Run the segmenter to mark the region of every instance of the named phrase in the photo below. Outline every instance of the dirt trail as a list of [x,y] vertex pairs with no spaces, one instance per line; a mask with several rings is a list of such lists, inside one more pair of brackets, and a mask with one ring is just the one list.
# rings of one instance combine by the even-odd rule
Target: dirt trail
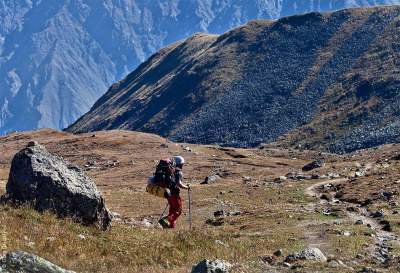
[[[379,219],[376,219],[369,216],[369,213],[366,208],[360,207],[357,212],[350,212],[346,210],[347,215],[351,221],[355,222],[361,220],[364,225],[368,225],[370,228],[376,232],[375,238],[375,243],[370,248],[370,252],[373,258],[378,262],[382,264],[386,264],[390,261],[391,257],[390,252],[391,248],[390,244],[393,242],[400,244],[400,237],[392,232],[382,230],[382,226]],[[320,194],[318,193],[317,189],[324,185],[333,184],[343,183],[348,181],[348,179],[344,178],[343,179],[327,180],[314,184],[309,187],[305,189],[305,194],[312,197],[320,198]],[[325,202],[318,204],[321,206],[329,204],[332,204],[332,200],[331,202]],[[346,201],[341,203],[346,204]]]
[[348,181],[348,179],[344,178],[341,179],[327,180],[326,180],[316,183],[305,189],[305,194],[312,197],[318,197],[318,192],[315,190],[321,186],[323,186],[329,184],[336,184]]
[[[310,229],[306,229],[306,231],[304,235],[310,247],[315,247],[320,248],[324,246],[328,246],[326,241],[324,240],[322,235],[320,232],[316,232],[313,228],[308,228]],[[317,189],[322,186],[329,184],[341,183],[346,181],[346,179],[329,179],[314,184],[310,186],[305,189],[305,194],[311,197],[318,198],[319,198],[319,195]],[[323,206],[323,202],[319,203],[314,203],[309,209],[315,210],[316,209],[321,206]],[[322,223],[318,222],[312,221],[305,224],[311,227],[312,226],[319,225]]]

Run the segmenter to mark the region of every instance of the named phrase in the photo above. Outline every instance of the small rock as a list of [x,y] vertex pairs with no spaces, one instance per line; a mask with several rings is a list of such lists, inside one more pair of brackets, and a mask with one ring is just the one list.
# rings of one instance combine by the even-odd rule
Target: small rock
[[364,224],[362,220],[360,219],[356,221],[355,224],[356,225],[363,225]]
[[158,224],[154,225],[152,222],[145,218],[145,219],[139,221],[134,219],[126,219],[125,218],[124,223],[132,227],[148,228],[152,227],[157,228],[160,226]]
[[48,237],[47,236],[46,241],[51,242],[55,241],[57,239],[54,237]]
[[335,268],[340,267],[340,265],[337,261],[333,260],[329,262],[328,265],[330,267]]
[[214,217],[221,217],[225,215],[225,212],[223,210],[219,210],[214,212]]
[[347,207],[346,210],[350,212],[357,212],[360,210],[356,207],[350,206],[351,207]]
[[355,177],[361,177],[365,176],[365,170],[360,169],[355,172]]
[[271,256],[267,255],[268,256],[262,256],[261,258],[262,262],[266,263],[270,265],[271,265],[275,264],[276,260],[276,257],[275,256]]
[[325,216],[330,216],[337,217],[338,215],[337,211],[335,211],[331,208],[325,208],[324,210],[323,208],[322,214],[327,215]]
[[300,252],[300,257],[304,257],[305,260],[313,260],[325,262],[327,261],[327,259],[326,257],[319,248],[314,247],[310,247]]
[[320,199],[325,200],[329,202],[332,201],[332,196],[329,194],[324,193],[324,194],[321,195]]
[[321,175],[315,173],[311,175],[311,179],[321,179]]
[[320,187],[322,188],[319,189],[324,190],[333,190],[335,186],[331,183],[327,183],[329,184],[326,184]]
[[381,225],[382,225],[382,230],[389,232],[392,232],[392,228],[390,222],[386,220],[383,220],[378,223]]
[[233,212],[228,212],[228,216],[239,216],[243,213],[240,211],[231,211]]
[[343,230],[342,235],[348,237],[352,235],[353,234],[349,231],[344,231]]
[[290,255],[285,258],[285,262],[293,262],[299,260],[305,260],[322,262],[326,262],[328,260],[327,259],[320,249],[316,248],[307,248],[300,252],[293,254]]
[[211,175],[206,177],[203,182],[199,183],[202,184],[212,184],[216,182],[222,178],[220,176],[215,174],[216,175]]
[[340,175],[336,173],[331,172],[326,175],[326,176],[331,179],[341,178],[340,177]]
[[222,226],[224,223],[224,218],[222,217],[218,217],[220,218],[212,219],[208,219],[206,220],[206,224],[214,226]]
[[384,217],[384,213],[383,210],[379,210],[381,211],[377,211],[370,214],[371,217],[376,218],[382,218]]
[[244,182],[249,182],[253,179],[251,177],[247,176],[243,176],[242,178]]
[[291,268],[292,265],[290,263],[286,262],[284,262],[283,265],[284,267]]
[[208,260],[203,260],[195,266],[192,269],[191,273],[227,273],[230,269],[232,266],[231,264],[225,261],[221,260],[216,260],[212,261]]
[[228,244],[221,242],[223,241],[217,240],[216,239],[215,243],[223,246],[228,247]]
[[145,218],[145,220],[144,218],[141,222],[141,226],[145,227],[146,228],[152,227],[154,225],[149,220]]
[[306,175],[300,172],[296,173],[289,173],[285,176],[288,178],[294,180],[308,180],[312,179],[312,176],[310,175]]
[[390,191],[386,191],[381,193],[380,194],[382,199],[385,200],[389,201],[390,200],[395,196],[395,193]]
[[280,249],[276,250],[273,254],[273,255],[278,257],[283,255],[283,253],[282,249]]
[[85,240],[86,238],[87,237],[82,234],[79,234],[77,237],[82,240]]
[[319,159],[315,160],[313,162],[309,163],[304,166],[303,166],[302,170],[306,172],[309,171],[313,170],[314,169],[323,167],[325,164],[323,160]]
[[339,191],[335,193],[334,197],[337,199],[339,199],[343,197],[344,196],[344,192],[343,191]]
[[279,177],[274,179],[274,182],[277,183],[281,183],[287,180],[287,177],[285,176],[279,176]]

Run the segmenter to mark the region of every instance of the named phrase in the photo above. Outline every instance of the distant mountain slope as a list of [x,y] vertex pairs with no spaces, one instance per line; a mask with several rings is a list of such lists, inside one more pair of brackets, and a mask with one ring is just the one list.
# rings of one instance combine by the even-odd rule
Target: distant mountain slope
[[249,20],[259,18],[272,19],[291,14],[315,10],[330,10],[351,7],[387,4],[400,4],[400,0],[328,0],[324,1],[316,0],[257,0],[253,1],[235,0],[105,0],[98,1],[80,0],[55,1],[47,0],[36,1],[23,0],[0,0],[0,134],[16,130],[24,130],[43,127],[64,128],[86,112],[111,84],[122,77],[163,46],[198,32],[223,33],[229,29],[245,23]]
[[[284,18],[277,21],[255,21],[220,36],[199,34],[163,49],[153,56],[125,79],[113,85],[107,93],[93,106],[91,110],[67,130],[75,132],[82,132],[120,128],[157,133],[175,140],[200,143],[215,143],[234,146],[254,146],[262,143],[280,140],[289,144],[301,143],[338,151],[348,151],[384,143],[399,141],[399,102],[400,6],[345,10],[327,14],[314,13]],[[296,134],[285,135],[296,129]]]

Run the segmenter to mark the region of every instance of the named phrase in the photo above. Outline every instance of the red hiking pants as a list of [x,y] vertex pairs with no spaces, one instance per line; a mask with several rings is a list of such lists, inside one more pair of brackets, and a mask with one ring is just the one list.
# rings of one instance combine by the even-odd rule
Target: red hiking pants
[[171,228],[175,228],[177,219],[178,219],[182,212],[182,202],[183,202],[180,196],[178,195],[173,195],[167,198],[169,206],[169,210],[168,219]]

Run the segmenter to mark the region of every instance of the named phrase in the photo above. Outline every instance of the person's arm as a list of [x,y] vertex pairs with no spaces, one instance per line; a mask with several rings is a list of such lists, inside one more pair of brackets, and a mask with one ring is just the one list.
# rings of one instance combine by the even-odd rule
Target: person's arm
[[190,189],[190,186],[188,185],[184,185],[182,179],[183,181],[183,176],[181,172],[180,171],[179,176],[178,182],[177,184],[179,188],[186,189],[186,190]]
[[188,185],[184,185],[181,180],[178,182],[178,186],[183,189],[190,189],[190,186]]

